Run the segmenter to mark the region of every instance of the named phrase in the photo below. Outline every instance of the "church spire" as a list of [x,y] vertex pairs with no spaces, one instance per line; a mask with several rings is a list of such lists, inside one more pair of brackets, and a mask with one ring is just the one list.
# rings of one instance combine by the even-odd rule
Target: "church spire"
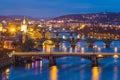
[[28,19],[26,18],[24,18],[21,25],[21,31],[26,32],[28,28]]
[[24,17],[22,24],[24,25],[28,25],[28,19]]

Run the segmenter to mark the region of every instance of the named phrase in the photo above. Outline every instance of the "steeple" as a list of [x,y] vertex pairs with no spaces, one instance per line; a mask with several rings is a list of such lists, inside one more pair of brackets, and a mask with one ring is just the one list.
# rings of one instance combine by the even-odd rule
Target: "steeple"
[[21,31],[26,32],[28,28],[28,19],[26,18],[24,18],[21,25]]
[[28,19],[24,17],[22,24],[24,25],[28,25]]

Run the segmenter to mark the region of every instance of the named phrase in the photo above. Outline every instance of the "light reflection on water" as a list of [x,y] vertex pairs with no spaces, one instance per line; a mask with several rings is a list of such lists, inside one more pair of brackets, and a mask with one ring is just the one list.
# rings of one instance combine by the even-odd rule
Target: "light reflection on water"
[[[55,66],[49,67],[48,65],[48,61],[45,60],[41,61],[37,61],[30,63],[24,64],[26,65],[12,66],[5,69],[0,72],[0,80],[34,80],[32,79],[37,80],[119,80],[120,78],[118,75],[120,75],[120,59],[118,58],[114,59],[112,58],[104,59],[99,61],[99,67],[91,67],[91,65],[90,61],[87,60],[82,58],[66,57],[62,57],[64,58],[57,59],[57,65]],[[84,53],[85,55],[85,52],[92,52],[95,50],[91,49],[82,49],[82,48],[79,50],[73,50],[73,49],[71,46],[70,49],[64,48],[63,49],[65,52],[69,50],[70,54],[72,52],[80,51]],[[114,49],[101,49],[101,52],[114,52]]]
[[40,62],[40,73],[42,73],[42,59]]
[[50,80],[58,80],[58,70],[57,66],[52,66],[50,69]]
[[115,66],[114,69],[114,73],[113,71],[114,75],[114,80],[118,80],[118,67]]
[[92,80],[100,80],[99,78],[100,74],[99,76],[100,71],[99,67],[93,67],[92,70]]
[[7,70],[6,68],[4,72],[2,72],[2,80],[8,80],[9,78],[10,73],[10,69],[8,67]]
[[120,59],[116,59],[117,61],[116,63],[113,58],[109,59],[101,60],[99,62],[99,67],[92,67],[90,66],[90,62],[84,59],[84,61],[82,61],[82,59],[70,57],[68,58],[62,59],[62,58],[57,60],[57,65],[55,66],[49,67],[45,60],[41,61],[37,61],[30,63],[24,64],[26,65],[12,66],[7,68],[1,72],[0,76],[0,80],[31,80],[35,77],[35,79],[34,80],[65,80],[119,80],[120,77],[117,75],[120,75],[120,64],[117,62],[120,62]]

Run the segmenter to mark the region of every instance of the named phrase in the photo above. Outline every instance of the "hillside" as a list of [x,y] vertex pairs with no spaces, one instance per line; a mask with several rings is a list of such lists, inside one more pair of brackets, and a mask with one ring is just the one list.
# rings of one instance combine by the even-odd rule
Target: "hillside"
[[74,14],[66,15],[54,18],[54,20],[67,20],[65,21],[70,20],[74,22],[84,22],[97,23],[111,23],[120,24],[120,12],[116,13],[112,12],[107,12],[105,13],[97,13],[83,14]]

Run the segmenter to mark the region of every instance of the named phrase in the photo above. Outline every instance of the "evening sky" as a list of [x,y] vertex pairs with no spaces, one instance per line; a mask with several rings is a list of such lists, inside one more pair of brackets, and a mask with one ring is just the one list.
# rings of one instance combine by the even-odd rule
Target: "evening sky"
[[106,11],[111,12],[119,12],[120,10],[120,5],[119,7],[120,1],[120,0],[0,0],[0,15],[24,15],[36,17],[48,18],[55,17],[68,14],[72,14],[87,13],[102,12]]

